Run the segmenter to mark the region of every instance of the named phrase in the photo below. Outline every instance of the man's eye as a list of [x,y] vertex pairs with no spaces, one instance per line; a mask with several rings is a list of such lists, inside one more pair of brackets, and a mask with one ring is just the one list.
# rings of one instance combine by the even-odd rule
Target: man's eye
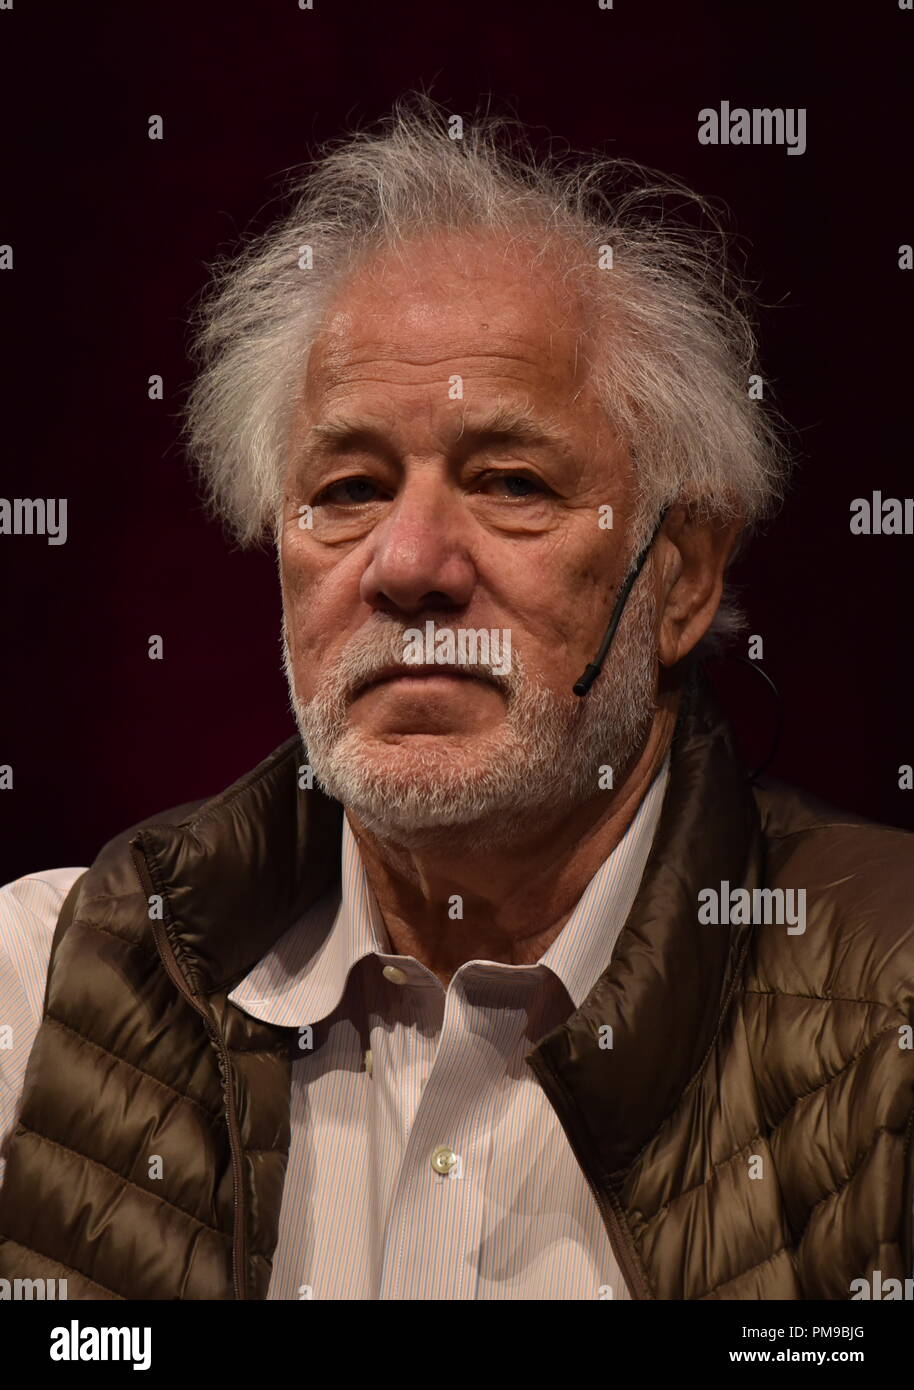
[[370,491],[376,488],[376,484],[369,478],[353,476],[336,481],[323,490],[317,499],[319,504],[329,503],[333,505],[344,505],[348,502],[356,504],[365,503],[374,500],[372,496],[366,495],[364,490]]
[[[355,475],[329,485],[318,495],[318,505],[360,505],[376,500],[377,484],[369,478]],[[496,470],[481,475],[476,481],[477,488],[487,487],[494,482],[499,487],[507,490],[507,497],[514,500],[523,500],[533,495],[543,495],[545,490],[539,480],[527,474],[505,470]]]
[[[480,484],[487,484],[496,481],[501,485],[507,486],[519,483],[523,488],[534,489],[537,494],[543,495],[545,489],[539,480],[525,473],[510,472],[506,470],[500,470],[482,475],[479,480]],[[532,495],[531,491],[512,491],[509,486],[509,496],[521,500]]]

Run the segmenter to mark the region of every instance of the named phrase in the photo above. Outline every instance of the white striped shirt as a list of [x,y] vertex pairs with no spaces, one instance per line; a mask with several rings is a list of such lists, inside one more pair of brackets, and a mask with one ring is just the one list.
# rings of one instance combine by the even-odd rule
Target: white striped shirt
[[[565,1299],[629,1298],[596,1202],[558,1120],[524,1058],[545,1034],[565,1022],[604,972],[640,884],[665,793],[670,761],[666,760],[622,839],[591,880],[559,936],[534,966],[470,960],[457,970],[446,988],[414,957],[394,955],[346,816],[342,818],[341,883],[282,937],[229,996],[240,1009],[259,1019],[300,1030],[300,1052],[292,1067],[290,1152],[268,1299]],[[0,889],[0,1181],[6,1139],[14,1128],[26,1064],[39,1025],[51,937],[63,898],[81,868],[28,875]],[[9,1024],[11,1045],[4,1046],[3,1026]]]

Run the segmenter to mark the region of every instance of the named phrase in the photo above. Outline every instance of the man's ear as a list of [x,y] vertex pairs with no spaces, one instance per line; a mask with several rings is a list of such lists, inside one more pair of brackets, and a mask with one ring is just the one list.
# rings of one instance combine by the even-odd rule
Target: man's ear
[[743,519],[698,519],[683,505],[671,509],[658,539],[657,558],[654,568],[658,616],[658,658],[662,666],[671,667],[683,659],[698,643],[708,630],[720,603],[725,571],[743,524]]

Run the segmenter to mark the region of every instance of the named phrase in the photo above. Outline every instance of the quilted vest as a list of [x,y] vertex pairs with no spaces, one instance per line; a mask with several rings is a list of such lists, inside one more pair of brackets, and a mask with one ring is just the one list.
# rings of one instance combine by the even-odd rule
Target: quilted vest
[[[910,1276],[912,1265],[914,859],[910,835],[828,811],[789,789],[748,785],[724,719],[703,695],[682,712],[673,742],[669,788],[640,890],[607,968],[581,1007],[526,1058],[556,1113],[594,1193],[632,1296],[639,1299],[848,1299],[855,1278]],[[83,878],[49,969],[45,1013],[32,1051],[0,1201],[0,1277],[66,1277],[71,1299],[263,1299],[267,1294],[288,1154],[290,1069],[298,1034],[250,1018],[225,997],[306,908],[339,878],[342,807],[316,789],[299,788],[303,749],[295,738],[215,799],[159,817],[110,842]],[[778,923],[701,922],[699,893],[723,888],[806,890],[805,933]]]

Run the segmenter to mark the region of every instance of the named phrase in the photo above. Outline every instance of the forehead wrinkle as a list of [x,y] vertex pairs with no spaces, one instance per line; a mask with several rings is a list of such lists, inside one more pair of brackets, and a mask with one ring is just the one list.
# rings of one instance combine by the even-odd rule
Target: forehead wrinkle
[[[418,349],[415,335],[401,338],[394,334],[365,339],[352,345],[330,334],[320,345],[319,355],[315,353],[315,361],[321,374],[345,379],[347,374],[360,367],[389,362],[415,368],[433,367],[466,358],[479,364],[489,362],[516,362],[527,366],[542,365],[543,342],[524,334],[500,332],[501,347],[492,342],[482,345],[478,334],[470,341],[450,343],[444,352],[438,345],[424,352]],[[555,335],[550,333],[547,341],[550,353],[555,351]],[[561,363],[553,362],[550,366],[554,369]],[[574,344],[576,350],[579,333]]]
[[[490,410],[478,413],[469,411],[468,403],[464,401],[460,430],[456,438],[462,438],[466,431],[473,436],[497,436],[522,443],[559,446],[563,445],[567,437],[567,427],[551,414],[528,406],[510,406],[502,403]],[[468,414],[475,417],[468,420]]]
[[[553,414],[536,410],[529,406],[511,406],[500,404],[487,411],[469,410],[466,401],[460,419],[460,428],[454,439],[461,439],[466,435],[482,438],[495,436],[529,444],[561,447],[566,443],[567,429]],[[320,445],[335,446],[367,437],[380,438],[386,431],[385,424],[366,415],[342,414],[330,420],[313,424],[309,428],[302,443],[302,452],[309,452]]]

